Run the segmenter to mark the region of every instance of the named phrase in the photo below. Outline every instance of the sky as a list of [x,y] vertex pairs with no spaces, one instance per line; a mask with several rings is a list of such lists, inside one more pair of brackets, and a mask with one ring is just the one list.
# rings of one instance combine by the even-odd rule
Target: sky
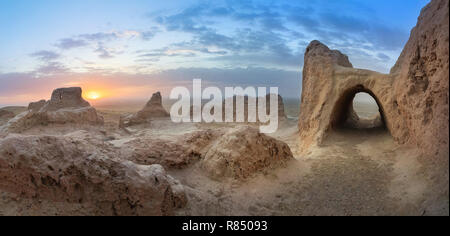
[[395,63],[409,37],[409,32],[415,25],[421,10],[430,0],[299,0],[295,1],[271,0],[250,1],[232,0],[199,1],[189,0],[170,0],[164,1],[136,0],[1,0],[0,5],[0,106],[13,105],[25,105],[32,101],[49,98],[52,90],[59,87],[81,86],[85,94],[94,93],[97,100],[132,99],[150,98],[153,92],[162,91],[163,96],[168,96],[172,87],[189,86],[194,78],[201,78],[206,86],[276,86],[283,97],[298,98],[301,92],[301,81],[304,52],[310,41],[317,40],[348,55],[354,67],[387,73]]

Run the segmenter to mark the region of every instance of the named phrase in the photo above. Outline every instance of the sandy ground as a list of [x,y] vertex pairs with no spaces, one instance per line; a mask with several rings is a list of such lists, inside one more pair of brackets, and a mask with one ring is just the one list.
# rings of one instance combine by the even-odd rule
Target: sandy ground
[[288,126],[274,135],[289,144],[294,154],[296,159],[285,168],[258,174],[247,182],[230,181],[226,182],[216,182],[203,175],[196,165],[184,170],[170,171],[171,175],[181,180],[188,190],[190,200],[187,207],[179,212],[180,215],[420,215],[424,214],[420,206],[427,183],[417,177],[421,168],[419,163],[410,148],[402,148],[397,146],[385,130],[357,131],[344,130],[332,134],[324,146],[313,150],[305,156],[298,156],[296,133],[295,129]]
[[[196,163],[182,170],[168,170],[169,174],[181,181],[185,187],[188,197],[188,206],[177,211],[177,215],[405,215],[448,214],[448,204],[432,212],[426,212],[421,206],[429,192],[429,181],[415,149],[397,145],[387,131],[383,129],[359,130],[340,130],[330,134],[323,146],[315,148],[305,155],[300,155],[298,148],[297,121],[292,118],[280,125],[279,131],[271,136],[286,142],[290,147],[296,159],[286,167],[259,173],[246,181],[225,180],[220,182],[212,180],[205,175]],[[198,130],[225,126],[216,124],[174,124],[167,120],[154,121],[149,127],[136,127],[127,134],[117,130],[118,119],[124,110],[100,109],[99,113],[105,117],[105,126],[101,131],[107,136],[113,136],[111,143],[119,146],[130,138],[143,135],[157,137],[161,139],[169,139]],[[9,193],[0,192],[0,215],[91,215],[89,206],[81,204],[56,203],[43,200],[18,198]],[[29,133],[42,132],[42,130],[36,130]],[[67,132],[61,129],[53,132]]]

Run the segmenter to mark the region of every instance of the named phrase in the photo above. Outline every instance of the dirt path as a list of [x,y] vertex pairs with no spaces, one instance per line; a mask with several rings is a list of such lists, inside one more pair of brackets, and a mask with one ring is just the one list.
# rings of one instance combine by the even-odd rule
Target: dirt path
[[[397,146],[387,132],[382,130],[372,131],[344,131],[331,134],[324,146],[312,151],[309,155],[303,156],[295,155],[297,160],[290,163],[288,167],[265,173],[261,173],[245,183],[241,183],[232,181],[223,183],[213,181],[202,175],[200,170],[194,166],[188,169],[170,173],[187,185],[190,200],[187,208],[179,212],[180,215],[399,215],[419,215],[423,213],[419,206],[427,182],[418,179],[420,164],[410,150]],[[298,152],[296,145],[297,141],[295,128],[289,126],[274,135],[289,144],[294,154]]]

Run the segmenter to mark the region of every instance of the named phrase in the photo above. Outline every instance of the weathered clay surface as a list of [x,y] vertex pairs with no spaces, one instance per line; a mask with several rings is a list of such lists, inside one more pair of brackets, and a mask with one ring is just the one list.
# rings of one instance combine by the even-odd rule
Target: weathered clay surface
[[0,118],[6,118],[10,117],[8,118],[14,117],[14,113],[12,112],[0,109]]
[[201,168],[213,179],[220,179],[230,177],[236,179],[245,179],[256,173],[272,168],[276,168],[282,166],[288,161],[294,158],[288,145],[275,139],[260,133],[258,129],[242,125],[232,128],[227,128],[211,129],[196,131],[172,140],[144,137],[134,138],[122,144],[120,150],[119,156],[124,159],[143,165],[159,164],[169,169],[181,169],[198,162]]
[[161,118],[170,117],[169,113],[166,111],[162,105],[162,97],[160,92],[158,92],[154,94],[153,93],[152,97],[142,110],[141,110],[135,114],[124,116],[120,118],[119,126],[122,128],[142,124],[149,123],[152,118]]
[[428,193],[428,200],[424,202],[428,212],[436,212],[445,211],[448,216],[449,182],[449,49],[449,0],[433,0],[422,10],[416,26],[411,32],[411,36],[399,58],[396,64],[391,70],[391,74],[394,79],[393,88],[393,97],[392,101],[395,113],[392,118],[392,135],[401,143],[415,144],[423,153],[422,163],[426,163],[425,168],[431,177],[433,190]]
[[55,111],[60,109],[73,108],[89,107],[90,105],[89,103],[82,98],[82,89],[78,87],[73,87],[71,88],[60,88],[53,91],[51,98],[52,99],[46,103],[48,104],[45,104],[44,109],[48,111]]
[[393,79],[392,99],[393,113],[391,119],[391,131],[393,135],[399,142],[415,144],[429,155],[448,155],[449,133],[449,17],[449,0],[433,0],[423,9],[418,19],[417,25],[411,32],[411,36],[397,62],[390,72]]
[[28,106],[28,110],[34,112],[38,112],[41,108],[45,106],[47,102],[45,100],[41,100],[37,102],[31,102]]
[[434,0],[422,10],[416,27],[412,30],[410,39],[406,45],[397,63],[389,75],[366,70],[354,69],[346,56],[337,51],[330,50],[324,45],[317,41],[311,42],[306,51],[303,75],[303,90],[299,123],[300,136],[302,149],[306,150],[311,146],[320,145],[329,131],[345,123],[351,115],[351,102],[357,92],[366,92],[373,96],[377,102],[380,109],[381,118],[396,141],[402,144],[412,144],[418,146],[426,155],[448,155],[449,87],[449,40],[448,27],[449,15],[448,6],[449,2],[445,0]]
[[178,140],[180,141],[175,140],[171,141],[152,138],[135,138],[125,143],[120,150],[120,156],[125,159],[144,165],[159,164],[167,168],[173,168],[180,169],[200,159],[200,155],[198,153],[191,151],[184,141]]
[[[389,113],[390,106],[384,104],[390,104],[391,97],[390,90],[392,84],[392,80],[390,76],[371,71],[358,69],[354,69],[346,56],[337,51],[328,49],[329,48],[317,41],[313,41],[307,48],[305,55],[305,62],[303,74],[303,85],[301,106],[301,110],[299,118],[299,127],[302,149],[306,150],[308,147],[321,144],[329,131],[340,126],[343,126],[351,119],[355,120],[355,115],[352,106],[353,99],[356,94],[360,92],[366,92],[372,95],[379,104],[381,114]],[[389,119],[387,119],[387,125],[389,125]]]
[[5,122],[6,122],[15,116],[15,114],[13,112],[5,110],[0,109],[0,126]]
[[217,139],[222,136],[226,133],[226,129],[206,129],[208,130],[197,131],[190,134],[186,136],[183,142],[189,148],[188,152],[191,153],[204,157],[208,151]]
[[159,165],[140,165],[116,158],[114,154],[90,137],[89,133],[80,131],[76,133],[63,136],[24,136],[18,135],[8,137],[0,141],[0,188],[26,198],[46,199],[57,202],[84,203],[90,204],[99,215],[171,215],[175,208],[184,206],[186,202],[183,186],[176,180],[166,174],[164,168]]
[[212,144],[201,161],[201,166],[207,173],[211,177],[215,179],[220,179],[226,177],[230,177],[236,179],[244,179],[256,173],[270,168],[274,168],[282,166],[290,160],[294,159],[290,149],[287,144],[260,133],[257,129],[243,126],[229,130],[222,136]]
[[47,101],[43,100],[30,103],[28,107],[28,111],[22,113],[13,118],[3,128],[10,132],[21,132],[38,125],[59,124],[80,124],[99,125],[103,124],[103,118],[97,114],[96,109],[90,106],[90,104],[82,98],[82,92],[81,88],[75,88],[60,88],[53,91],[51,100]]
[[181,137],[170,139],[160,139],[153,137],[137,137],[120,144],[120,149],[119,154],[120,158],[128,160],[138,164],[146,165],[159,164],[168,169],[182,169],[197,163],[212,179],[220,179],[230,177],[236,179],[245,179],[256,173],[272,168],[280,167],[294,158],[288,145],[275,139],[260,133],[258,129],[243,125],[239,125],[233,128],[223,128],[201,130],[186,134]]

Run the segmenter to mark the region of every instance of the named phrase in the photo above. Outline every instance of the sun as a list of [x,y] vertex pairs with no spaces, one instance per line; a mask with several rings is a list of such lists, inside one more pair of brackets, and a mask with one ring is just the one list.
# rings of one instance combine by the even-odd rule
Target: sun
[[101,98],[101,94],[98,92],[94,91],[90,91],[86,93],[86,98],[92,100],[96,100],[100,98]]

